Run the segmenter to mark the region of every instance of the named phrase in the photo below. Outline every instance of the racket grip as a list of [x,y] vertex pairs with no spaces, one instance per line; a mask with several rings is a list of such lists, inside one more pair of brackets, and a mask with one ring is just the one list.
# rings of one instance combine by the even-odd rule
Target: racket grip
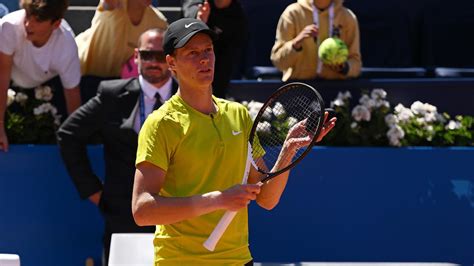
[[225,213],[206,241],[203,244],[204,247],[210,251],[214,251],[216,245],[231,222],[235,216],[237,212],[233,211],[226,211]]

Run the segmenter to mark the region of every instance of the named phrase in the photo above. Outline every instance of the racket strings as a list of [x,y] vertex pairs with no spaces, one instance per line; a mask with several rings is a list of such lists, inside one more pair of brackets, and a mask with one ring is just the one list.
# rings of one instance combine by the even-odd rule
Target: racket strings
[[[312,141],[321,122],[322,107],[318,98],[312,90],[302,86],[297,88],[293,88],[281,94],[271,102],[259,118],[255,133],[257,137],[253,139],[253,143],[254,157],[260,157],[264,154],[264,161],[256,164],[258,167],[264,171],[276,172],[278,170],[286,167],[298,159],[305,150],[304,148],[299,149],[295,155],[291,154],[293,158],[285,158],[281,156],[281,152],[286,139],[306,138]],[[273,167],[278,163],[278,168]]]

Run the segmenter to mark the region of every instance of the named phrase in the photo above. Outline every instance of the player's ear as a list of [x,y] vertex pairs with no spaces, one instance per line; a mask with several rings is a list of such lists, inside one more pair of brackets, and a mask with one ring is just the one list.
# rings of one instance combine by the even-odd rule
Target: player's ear
[[176,72],[176,58],[172,55],[168,55],[170,54],[166,55],[166,61],[170,70],[174,73]]

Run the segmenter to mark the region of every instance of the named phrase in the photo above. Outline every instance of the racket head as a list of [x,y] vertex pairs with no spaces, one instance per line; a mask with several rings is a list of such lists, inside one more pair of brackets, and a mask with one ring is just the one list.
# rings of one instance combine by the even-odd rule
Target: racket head
[[[324,120],[324,102],[321,96],[316,89],[307,84],[299,82],[292,82],[284,85],[271,95],[264,104],[256,116],[250,133],[249,140],[252,147],[253,158],[263,158],[255,161],[257,170],[265,176],[262,183],[292,168],[304,158],[309,153],[317,138],[323,126]],[[304,138],[309,145],[299,148],[291,160],[282,160],[286,163],[279,163],[279,167],[274,167],[279,159],[285,140],[290,136],[293,138]]]

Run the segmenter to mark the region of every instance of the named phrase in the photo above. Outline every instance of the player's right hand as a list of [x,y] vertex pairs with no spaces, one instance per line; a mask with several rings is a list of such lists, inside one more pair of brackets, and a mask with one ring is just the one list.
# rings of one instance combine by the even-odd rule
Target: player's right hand
[[240,184],[232,187],[228,189],[223,191],[220,196],[221,203],[224,209],[231,211],[237,211],[242,208],[246,207],[250,202],[250,201],[255,200],[260,192],[260,186],[253,184]]

